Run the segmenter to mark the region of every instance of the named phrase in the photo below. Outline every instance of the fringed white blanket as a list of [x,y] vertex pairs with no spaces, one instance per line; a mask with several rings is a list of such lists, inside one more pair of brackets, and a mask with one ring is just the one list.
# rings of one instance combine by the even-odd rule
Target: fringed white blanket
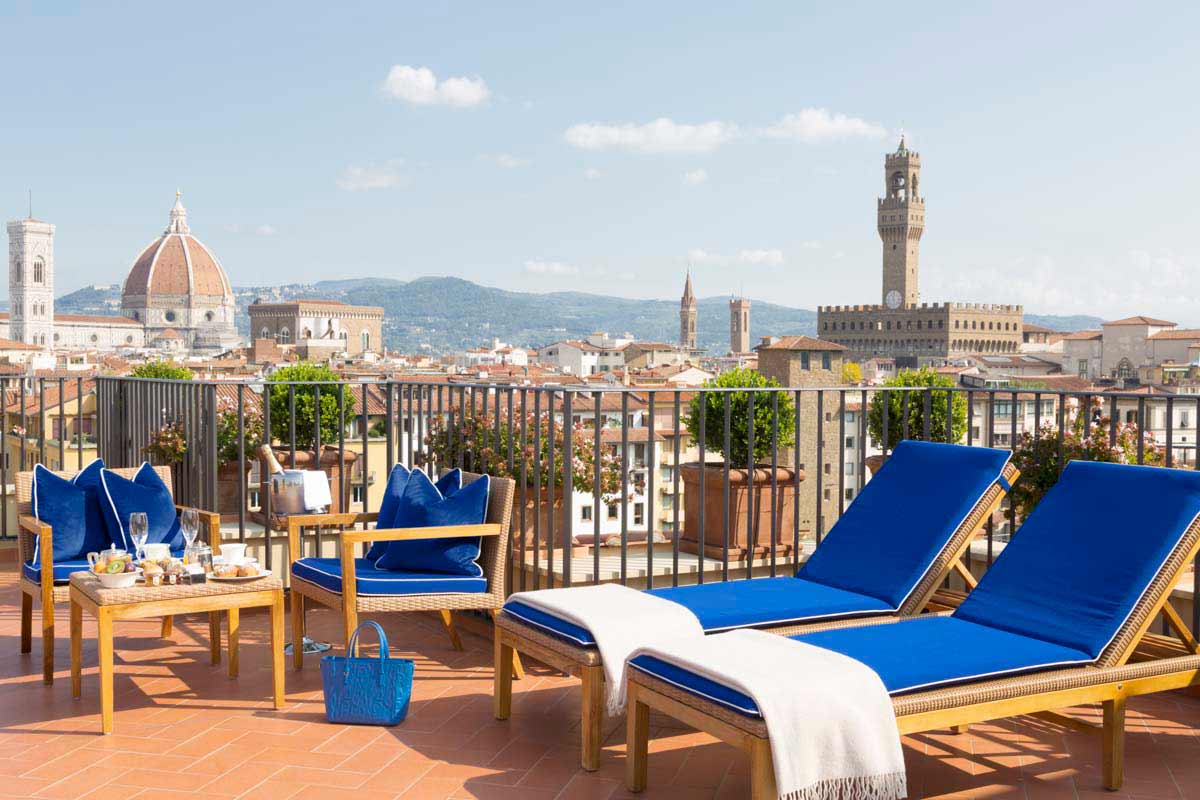
[[892,703],[879,676],[865,664],[842,654],[762,631],[743,629],[710,636],[642,647],[631,658],[645,653],[752,696],[768,728],[779,799],[788,800],[892,800],[907,796],[904,761]]
[[510,595],[509,602],[519,602],[591,631],[602,660],[606,684],[606,710],[613,716],[624,711],[626,690],[625,677],[625,661],[634,650],[648,642],[670,642],[680,639],[703,639],[704,632],[696,616],[683,605],[637,590],[615,584],[600,585],[522,592]]

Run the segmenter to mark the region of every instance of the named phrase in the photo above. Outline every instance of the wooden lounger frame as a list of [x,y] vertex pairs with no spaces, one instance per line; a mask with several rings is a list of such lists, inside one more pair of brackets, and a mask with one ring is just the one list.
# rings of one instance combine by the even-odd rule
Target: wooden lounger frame
[[[604,715],[604,676],[602,663],[597,648],[578,646],[526,623],[502,611],[495,618],[494,650],[495,671],[493,694],[494,717],[500,720],[509,718],[511,711],[511,665],[515,653],[524,654],[566,674],[580,677],[583,684],[581,708],[581,766],[589,771],[598,770],[602,748]],[[792,624],[766,629],[784,635],[837,628],[890,623],[931,608],[952,605],[954,601],[944,602],[935,596],[952,570],[959,574],[970,589],[976,583],[969,570],[962,563],[962,559],[981,528],[999,507],[1007,492],[998,480],[985,492],[960,525],[918,585],[895,615],[882,615],[813,623],[802,625]],[[1010,462],[1000,474],[1010,487],[1019,478],[1020,472]]]
[[[1100,701],[1103,709],[1103,780],[1107,789],[1118,790],[1123,782],[1124,728],[1126,698],[1200,684],[1200,651],[1195,638],[1168,602],[1173,589],[1200,549],[1200,520],[1192,524],[1119,633],[1093,665],[972,683],[893,697],[893,706],[901,735],[943,729],[1020,715],[1032,715],[1067,721],[1053,711]],[[767,726],[761,718],[743,715],[645,673],[631,669],[629,681],[627,731],[628,753],[626,781],[631,792],[646,788],[650,709],[662,712],[744,750],[750,760],[751,796],[755,800],[777,797]],[[1162,612],[1176,637],[1151,634],[1148,628]],[[1073,727],[1096,727],[1070,720]]]

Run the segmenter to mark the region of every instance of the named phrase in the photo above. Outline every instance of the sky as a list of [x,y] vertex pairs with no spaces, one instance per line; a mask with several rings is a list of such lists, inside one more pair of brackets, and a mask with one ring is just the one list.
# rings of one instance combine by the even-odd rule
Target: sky
[[633,297],[678,298],[689,263],[699,296],[745,295],[794,307],[880,301],[880,244],[875,228],[875,200],[883,191],[883,158],[903,132],[922,157],[927,226],[921,247],[921,300],[1023,303],[1029,312],[1116,317],[1139,313],[1200,325],[1200,51],[1193,45],[1200,4],[671,2],[543,3],[98,3],[0,0],[3,117],[0,126],[0,214],[22,218],[32,189],[34,216],[56,224],[56,292],[122,280],[139,251],[164,229],[176,189],[182,190],[193,232],[215,252],[237,286],[349,277],[454,275],[492,286],[528,291],[580,290]]

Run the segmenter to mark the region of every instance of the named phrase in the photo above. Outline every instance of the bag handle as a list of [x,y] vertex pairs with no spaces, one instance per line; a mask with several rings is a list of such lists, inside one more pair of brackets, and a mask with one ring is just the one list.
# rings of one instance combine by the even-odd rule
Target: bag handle
[[372,620],[368,620],[360,623],[351,636],[347,644],[346,654],[347,658],[353,658],[357,657],[357,645],[359,634],[366,628],[372,628],[376,632],[380,648],[380,659],[387,660],[389,656],[388,640],[382,627],[376,622]]

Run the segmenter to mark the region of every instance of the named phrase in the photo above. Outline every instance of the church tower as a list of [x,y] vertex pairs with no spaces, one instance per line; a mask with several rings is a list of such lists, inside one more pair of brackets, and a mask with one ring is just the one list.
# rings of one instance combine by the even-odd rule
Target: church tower
[[54,343],[53,240],[55,225],[28,217],[7,223],[9,239],[9,265],[10,335],[13,340],[33,345],[52,347]]
[[920,154],[908,150],[902,134],[897,151],[885,157],[885,197],[879,198],[877,206],[877,227],[883,246],[882,271],[882,301],[890,309],[915,306],[919,303],[918,276],[919,244],[924,228],[925,211],[924,198],[919,194]]
[[730,299],[730,349],[733,354],[750,353],[749,312],[751,303],[749,299],[741,296]]
[[679,345],[689,350],[697,350],[697,322],[698,314],[697,301],[694,293],[689,269],[687,275],[684,290],[680,303],[680,322]]

